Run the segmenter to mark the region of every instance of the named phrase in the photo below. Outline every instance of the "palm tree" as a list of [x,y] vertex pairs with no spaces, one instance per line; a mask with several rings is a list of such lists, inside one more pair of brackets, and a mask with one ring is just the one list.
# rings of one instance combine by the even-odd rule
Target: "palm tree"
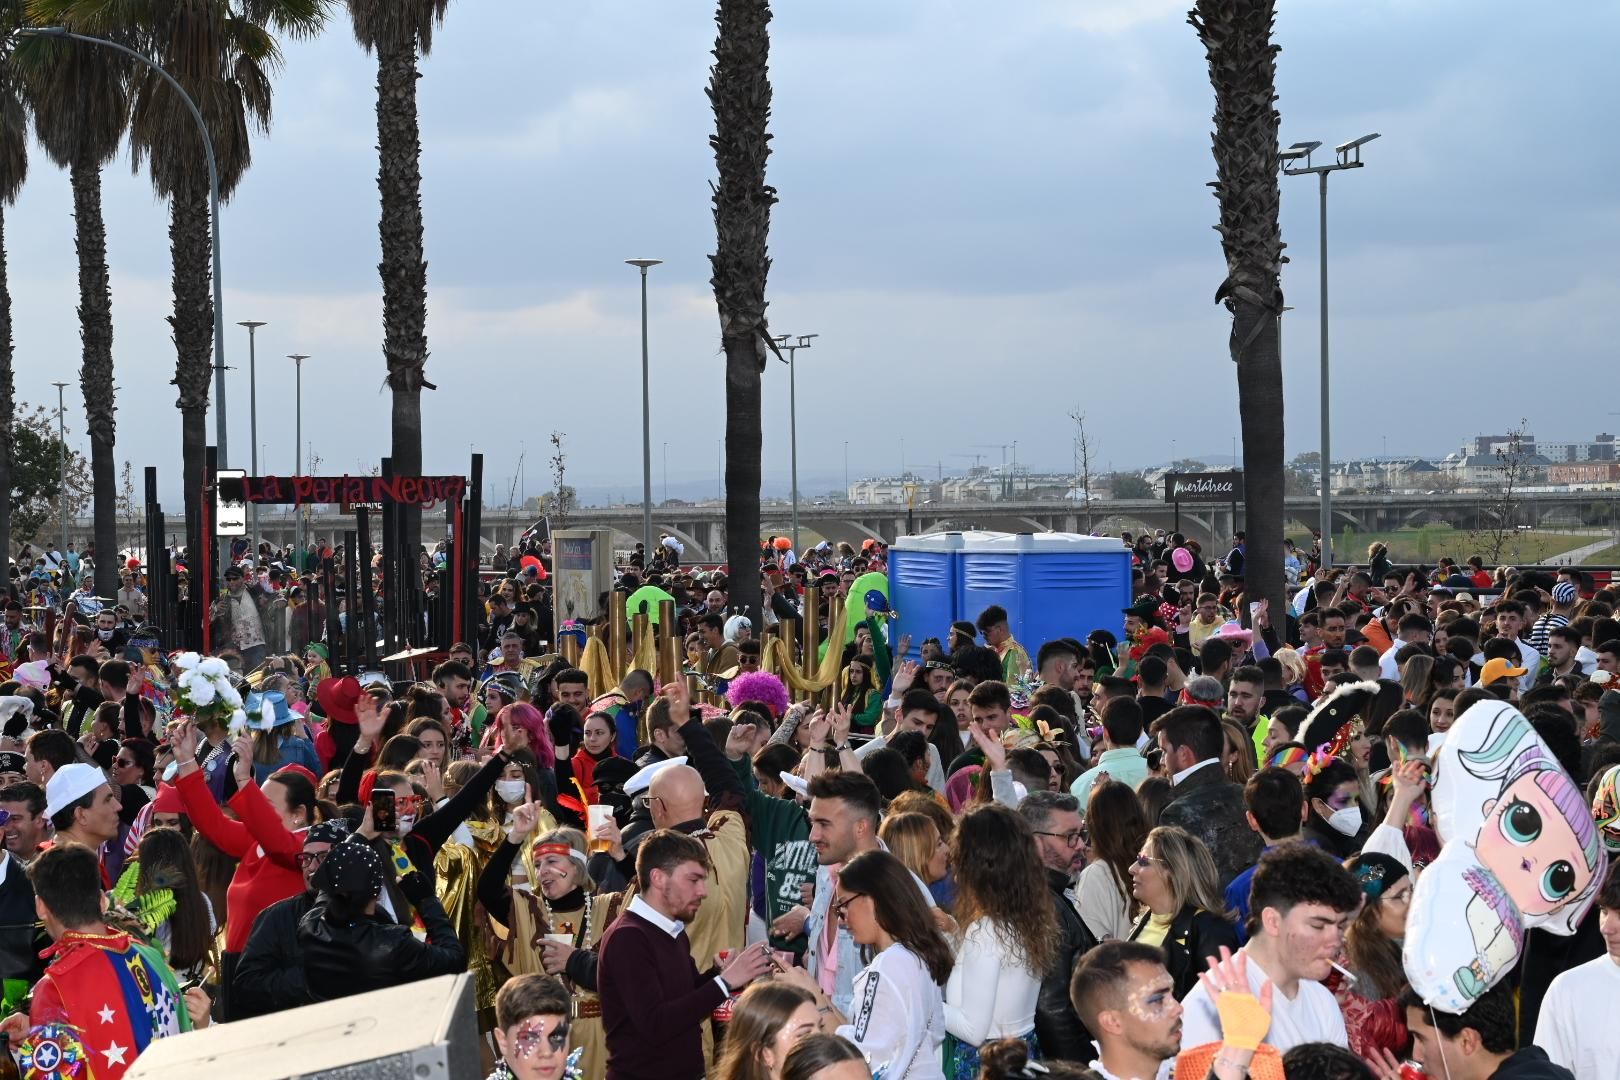
[[[271,116],[271,71],[280,65],[280,55],[273,31],[308,37],[325,22],[326,0],[259,0],[246,4],[221,1],[143,0],[123,10],[116,3],[102,6],[94,31],[101,33],[136,24],[148,53],[183,86],[204,117],[215,154],[221,200],[230,198],[251,163],[250,127],[267,132]],[[188,548],[203,551],[201,520],[215,313],[212,299],[209,188],[205,151],[195,121],[181,98],[157,72],[147,69],[137,75],[132,106],[131,133],[132,165],[137,171],[147,162],[156,193],[169,199],[174,314],[169,318],[177,351],[175,384],[179,390]],[[83,0],[53,0],[65,6],[82,5]]]
[[762,603],[757,565],[760,540],[761,428],[761,379],[772,344],[767,327],[765,292],[770,263],[767,249],[771,206],[777,201],[775,189],[764,182],[771,138],[767,131],[772,93],[768,72],[770,7],[767,0],[719,0],[716,18],[718,29],[708,94],[715,117],[715,133],[711,138],[719,175],[711,194],[718,247],[711,260],[726,372],[726,548],[730,566],[730,597],[735,606],[757,617]]
[[[426,272],[420,192],[420,138],[416,99],[417,59],[431,51],[434,28],[442,23],[449,0],[346,0],[357,41],[378,58],[377,102],[381,260],[379,267],[383,287],[384,349],[392,398],[391,466],[396,476],[422,473],[421,390],[436,388],[423,377],[428,353],[426,334]],[[401,506],[404,535],[413,559],[420,532],[420,508]]]
[[1237,372],[1247,515],[1246,593],[1251,601],[1267,600],[1275,618],[1281,620],[1285,595],[1282,558],[1285,477],[1283,438],[1284,404],[1278,320],[1283,309],[1280,275],[1284,247],[1279,228],[1278,135],[1280,117],[1275,105],[1276,45],[1272,43],[1275,0],[1197,0],[1188,17],[1206,50],[1215,99],[1213,149],[1218,179],[1212,184],[1220,207],[1219,231],[1228,271],[1215,296],[1233,315],[1228,348]]
[[[15,399],[11,305],[4,235],[5,207],[14,204],[27,176],[27,117],[21,85],[13,78],[10,64],[0,68],[0,559],[10,556],[12,471],[14,447]],[[8,3],[2,19],[7,29],[21,20]]]
[[[27,69],[37,137],[49,158],[68,169],[73,196],[82,349],[80,379],[91,446],[93,536],[97,555],[94,586],[98,595],[115,596],[117,586],[116,462],[113,457],[116,437],[110,285],[101,194],[101,168],[116,155],[128,123],[130,70],[125,59],[112,50],[64,40],[32,38],[18,44],[15,56]],[[30,17],[41,22],[40,9],[48,6],[37,1],[30,5]]]

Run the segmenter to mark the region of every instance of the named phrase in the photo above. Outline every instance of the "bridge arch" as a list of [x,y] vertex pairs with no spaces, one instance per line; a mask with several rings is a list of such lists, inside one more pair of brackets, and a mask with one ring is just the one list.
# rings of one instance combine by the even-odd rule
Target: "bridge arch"
[[672,525],[659,524],[655,522],[655,528],[668,533],[685,545],[687,552],[682,559],[707,562],[712,560],[712,556],[703,545],[689,532]]

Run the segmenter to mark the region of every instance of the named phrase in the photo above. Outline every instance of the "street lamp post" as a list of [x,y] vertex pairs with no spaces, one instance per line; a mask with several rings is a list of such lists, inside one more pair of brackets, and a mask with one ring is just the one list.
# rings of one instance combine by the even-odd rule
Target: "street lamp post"
[[1335,162],[1318,165],[1311,164],[1311,154],[1323,144],[1319,141],[1299,142],[1279,154],[1281,169],[1286,176],[1317,174],[1319,181],[1320,372],[1320,416],[1321,438],[1319,473],[1322,568],[1332,566],[1329,325],[1328,320],[1327,198],[1329,175],[1335,171],[1362,167],[1360,147],[1379,137],[1378,132],[1335,146]]
[[648,349],[647,280],[649,268],[661,264],[662,259],[627,259],[626,264],[638,267],[640,272],[643,406],[643,440],[644,474],[643,513],[644,558],[649,564],[653,554],[654,541],[652,531],[652,500],[650,422],[650,387]]
[[[67,450],[65,440],[65,402],[64,393],[67,382],[52,382],[58,390],[59,400],[58,418],[59,422],[59,503],[61,539],[59,575],[65,580],[67,575],[68,525]],[[149,563],[153,555],[148,551],[147,558]]]
[[17,30],[18,35],[65,39],[112,48],[144,64],[164,79],[182,100],[196,123],[202,140],[209,177],[213,276],[215,376],[217,468],[227,468],[227,414],[224,387],[225,357],[218,171],[212,142],[207,124],[195,102],[172,76],[150,57],[115,41],[73,32],[64,27],[24,27]]
[[[257,437],[256,412],[256,361],[255,338],[256,329],[267,324],[262,321],[247,320],[237,323],[249,330],[250,342],[250,417],[251,463],[252,475],[259,476],[258,455],[259,444]],[[252,537],[252,548],[255,565],[259,562],[260,533],[258,504],[254,503],[250,506]]]
[[[295,476],[302,475],[301,406],[302,402],[301,385],[301,367],[304,360],[309,358],[309,354],[289,354],[288,358],[295,361]],[[295,503],[294,509],[295,517],[294,567],[295,578],[300,577],[304,569],[304,520],[301,507]]]
[[794,549],[797,553],[800,548],[799,523],[799,491],[797,481],[796,395],[795,357],[798,350],[811,347],[817,334],[797,335],[797,343],[789,344],[790,335],[785,334],[776,339],[779,350],[787,350],[790,373],[790,434],[791,456],[791,524]]

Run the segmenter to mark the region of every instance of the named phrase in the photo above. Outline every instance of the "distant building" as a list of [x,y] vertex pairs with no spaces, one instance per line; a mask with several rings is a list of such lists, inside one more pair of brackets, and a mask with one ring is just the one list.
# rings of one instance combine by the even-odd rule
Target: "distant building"
[[1608,461],[1589,461],[1572,464],[1552,464],[1547,467],[1547,483],[1554,485],[1610,484],[1620,482],[1620,462]]

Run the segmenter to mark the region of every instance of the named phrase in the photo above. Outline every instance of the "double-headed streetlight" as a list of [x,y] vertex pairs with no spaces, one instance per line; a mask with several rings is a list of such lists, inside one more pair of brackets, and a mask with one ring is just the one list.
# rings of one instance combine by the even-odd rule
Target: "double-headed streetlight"
[[[262,321],[247,320],[237,323],[249,330],[250,342],[250,414],[251,466],[253,476],[259,476],[257,427],[256,422],[256,364],[255,333],[257,328],[267,324]],[[258,566],[260,537],[258,503],[254,503],[250,506],[253,560]]]
[[[301,387],[301,367],[304,360],[309,358],[309,354],[289,354],[288,358],[295,362],[295,476],[302,475],[301,406],[302,402]],[[301,576],[304,570],[304,519],[301,506],[295,503],[295,542],[294,547],[295,577]]]
[[654,543],[652,529],[652,502],[650,420],[650,387],[648,349],[647,278],[649,268],[661,264],[662,260],[641,258],[625,260],[628,265],[638,267],[640,272],[641,306],[644,477],[643,516],[644,558],[649,566],[653,555]]
[[789,344],[792,335],[785,334],[775,339],[779,350],[785,350],[788,354],[787,362],[790,369],[790,433],[791,455],[791,495],[792,515],[791,522],[794,551],[798,552],[800,547],[799,524],[799,491],[797,483],[796,395],[795,358],[797,350],[812,347],[813,339],[820,334],[797,335],[797,343]]
[[1320,411],[1321,439],[1320,458],[1320,515],[1322,542],[1322,567],[1332,566],[1329,331],[1328,326],[1327,198],[1329,175],[1335,171],[1362,167],[1360,147],[1379,137],[1379,133],[1372,133],[1334,147],[1335,161],[1317,165],[1311,163],[1311,154],[1323,145],[1320,141],[1299,142],[1278,154],[1282,172],[1289,176],[1315,174],[1319,177],[1320,213],[1319,221],[1320,299]]

